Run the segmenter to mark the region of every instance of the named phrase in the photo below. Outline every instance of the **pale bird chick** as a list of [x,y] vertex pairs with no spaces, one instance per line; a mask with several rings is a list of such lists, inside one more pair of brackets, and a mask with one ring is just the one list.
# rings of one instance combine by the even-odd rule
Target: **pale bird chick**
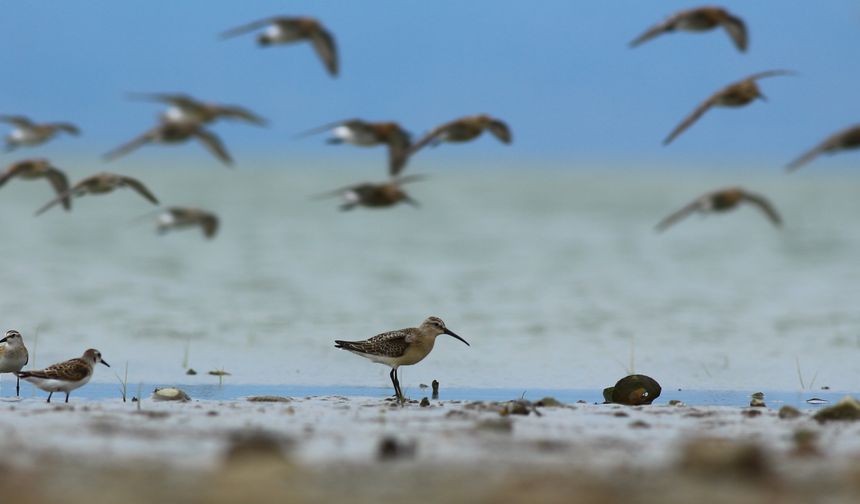
[[49,123],[36,123],[24,116],[15,116],[1,115],[0,122],[10,123],[16,127],[5,137],[6,145],[5,150],[9,152],[20,146],[36,146],[44,143],[52,139],[60,132],[68,133],[75,136],[79,135],[80,131],[78,127],[73,124],[65,122]]
[[510,144],[512,140],[512,134],[508,125],[501,120],[485,114],[468,116],[448,122],[436,127],[415,142],[409,150],[410,156],[427,145],[436,146],[444,142],[460,143],[470,141],[479,137],[485,130],[489,132],[504,144]]
[[72,198],[80,197],[89,194],[95,195],[108,193],[120,188],[130,188],[152,203],[158,205],[159,203],[154,194],[142,183],[134,178],[106,172],[104,172],[86,178],[78,182],[69,189],[62,193],[35,212],[38,216],[60,202]]
[[4,338],[0,339],[0,373],[12,373],[16,375],[16,396],[20,396],[20,378],[19,373],[24,366],[28,363],[29,358],[27,349],[24,344],[21,334],[15,330],[7,330]]
[[[25,180],[31,180],[46,179],[52,186],[57,195],[63,195],[68,190],[69,186],[67,178],[65,174],[54,166],[46,159],[28,159],[11,164],[0,176],[0,188],[12,178],[19,178]],[[62,200],[63,206],[67,211],[71,209],[71,199],[66,195]]]
[[278,44],[287,44],[302,41],[309,41],[330,75],[334,77],[338,75],[338,57],[335,39],[331,34],[318,20],[308,17],[294,17],[276,16],[255,21],[221,33],[221,38],[229,38],[267,27],[265,31],[258,35],[257,42],[262,47]]
[[756,80],[767,77],[783,75],[791,75],[795,73],[788,70],[773,70],[754,74],[731,84],[717,91],[704,101],[673,130],[662,143],[667,145],[699,119],[702,115],[713,107],[729,107],[733,108],[745,106],[757,99],[767,101],[757,84]]
[[200,123],[188,122],[163,122],[126,143],[107,153],[103,157],[107,160],[112,160],[123,156],[149,143],[162,144],[174,144],[181,143],[194,139],[198,141],[213,155],[228,166],[232,164],[232,159],[218,136],[206,129]]
[[184,229],[194,227],[199,227],[206,238],[210,239],[214,237],[217,231],[219,223],[218,217],[213,213],[201,209],[180,207],[169,207],[157,217],[157,233],[163,234],[171,230]]
[[742,19],[730,13],[726,9],[719,7],[699,7],[675,13],[662,22],[650,28],[630,43],[630,47],[635,47],[662,34],[676,31],[699,32],[706,32],[719,27],[724,29],[738,50],[742,52],[746,52],[748,45],[748,35],[746,25]]
[[129,97],[136,99],[155,101],[171,105],[160,117],[163,122],[187,122],[201,124],[208,124],[218,119],[239,120],[259,126],[265,126],[267,121],[258,115],[243,107],[235,105],[227,105],[200,101],[186,94],[154,93],[132,93]]
[[773,225],[779,227],[782,223],[782,219],[774,207],[764,196],[747,191],[739,187],[731,187],[706,193],[679,210],[664,218],[656,227],[656,231],[663,231],[672,225],[693,213],[725,212],[734,209],[743,203],[750,204],[757,207],[766,215]]
[[88,383],[93,375],[95,365],[100,363],[110,367],[108,363],[102,359],[101,353],[94,349],[87,349],[80,358],[76,358],[52,365],[42,370],[20,372],[19,376],[44,391],[50,392],[46,402],[50,403],[53,392],[65,392],[65,402],[68,403],[70,392]]
[[446,328],[445,323],[438,317],[432,316],[424,320],[420,326],[382,333],[363,341],[349,341],[335,340],[335,347],[344,349],[375,362],[391,367],[390,377],[398,400],[403,401],[404,399],[397,376],[397,369],[401,366],[416,364],[425,358],[432,350],[437,336],[443,334],[449,335],[461,341],[469,346],[468,342],[453,332]]
[[845,150],[855,149],[860,147],[860,124],[859,124],[838,132],[827,138],[822,142],[787,165],[787,170],[792,171],[796,170],[805,164],[811,161],[822,154],[833,154]]
[[325,141],[330,144],[337,144],[346,143],[357,146],[370,147],[384,145],[388,146],[389,160],[389,175],[394,176],[398,175],[405,166],[409,149],[411,144],[411,134],[395,122],[370,122],[359,119],[350,119],[327,124],[304,132],[298,136],[305,136],[330,131],[332,136]]

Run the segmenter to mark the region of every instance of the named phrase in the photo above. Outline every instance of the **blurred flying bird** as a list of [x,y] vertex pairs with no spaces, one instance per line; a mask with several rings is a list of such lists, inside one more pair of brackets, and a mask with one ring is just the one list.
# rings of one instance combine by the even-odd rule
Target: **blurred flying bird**
[[[55,167],[46,159],[27,159],[11,164],[0,176],[0,188],[11,179],[17,177],[25,180],[46,179],[50,182],[54,190],[58,195],[62,195],[67,191],[69,187],[67,178],[64,173]],[[70,197],[67,196],[61,199],[64,208],[68,211],[71,207]]]
[[218,119],[240,120],[259,126],[265,126],[267,121],[249,110],[240,106],[219,104],[199,101],[189,95],[178,93],[174,94],[166,93],[131,93],[128,97],[135,99],[162,102],[171,105],[161,116],[162,122],[188,122],[202,124],[210,123]]
[[419,206],[417,202],[401,189],[401,185],[424,179],[419,174],[401,177],[396,177],[385,183],[362,183],[349,186],[325,193],[318,197],[329,197],[340,196],[344,202],[339,208],[344,211],[350,210],[358,206],[377,208],[393,206],[400,202],[405,202],[415,207]]
[[394,177],[401,172],[407,161],[407,154],[411,141],[411,135],[396,122],[368,122],[358,119],[351,119],[327,124],[307,131],[298,136],[304,136],[331,131],[332,137],[327,139],[327,143],[333,144],[348,143],[354,145],[367,147],[387,144],[389,153],[389,174]]
[[833,134],[818,145],[805,153],[787,165],[787,170],[792,171],[796,170],[821,154],[833,154],[840,151],[854,149],[860,147],[860,124],[859,124]]
[[751,204],[761,209],[775,226],[781,226],[782,221],[776,210],[768,200],[761,195],[749,192],[739,187],[730,187],[706,193],[679,210],[664,218],[656,227],[656,231],[663,231],[672,225],[693,213],[724,212],[735,208],[742,203]]
[[284,44],[306,40],[310,41],[314,49],[329,73],[333,76],[338,76],[338,59],[335,39],[317,19],[306,17],[286,17],[276,16],[255,21],[226,31],[221,34],[222,40],[247,33],[268,26],[266,30],[258,35],[257,40],[259,45],[264,47],[275,44]]
[[46,142],[53,138],[58,132],[64,132],[77,136],[81,132],[76,126],[70,123],[63,122],[55,123],[35,123],[25,116],[18,116],[0,115],[0,122],[10,123],[16,127],[5,138],[6,143],[5,150],[9,152],[20,146],[35,146]]
[[761,92],[756,82],[757,79],[774,76],[795,74],[788,70],[773,70],[754,74],[731,84],[717,91],[704,101],[691,113],[668,135],[662,144],[667,145],[694,123],[712,107],[739,107],[747,105],[758,98],[766,102],[766,98]]
[[163,234],[168,231],[199,226],[206,238],[212,239],[217,231],[219,223],[218,217],[213,213],[201,209],[180,207],[169,207],[157,217],[157,230],[159,234]]
[[485,114],[463,117],[438,126],[426,134],[413,144],[409,151],[410,156],[428,144],[435,146],[443,142],[467,142],[479,137],[486,129],[503,143],[509,145],[512,141],[512,134],[507,124],[500,120]]
[[132,189],[155,205],[160,204],[152,192],[142,183],[134,178],[111,173],[103,172],[86,178],[78,182],[69,189],[65,191],[39,209],[36,213],[38,216],[58,203],[67,199],[79,197],[89,194],[102,194],[111,192],[118,188],[128,187]]
[[740,18],[719,7],[699,7],[678,12],[670,16],[663,22],[653,26],[630,43],[630,47],[635,47],[659,35],[679,30],[681,31],[698,32],[708,31],[718,27],[723,27],[739,51],[746,52],[748,44],[748,35],[744,21]]
[[161,123],[125,144],[105,154],[104,158],[109,161],[125,155],[148,143],[161,143],[170,144],[184,142],[193,138],[199,141],[215,156],[228,166],[232,164],[232,160],[222,142],[216,135],[197,123],[185,122],[172,122],[168,121]]

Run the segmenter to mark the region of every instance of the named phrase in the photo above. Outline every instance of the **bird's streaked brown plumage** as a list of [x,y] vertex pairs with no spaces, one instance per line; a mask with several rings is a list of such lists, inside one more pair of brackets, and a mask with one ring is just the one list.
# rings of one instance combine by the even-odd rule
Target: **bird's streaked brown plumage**
[[726,107],[739,107],[747,105],[756,99],[766,100],[755,80],[768,77],[793,74],[794,72],[787,70],[772,70],[754,74],[728,85],[714,93],[704,101],[677,126],[664,140],[662,144],[667,145],[699,119],[706,112],[715,106]]
[[78,182],[73,186],[46,204],[37,211],[35,215],[39,215],[65,199],[79,197],[89,194],[102,194],[110,192],[118,188],[126,187],[130,188],[154,204],[159,204],[158,200],[152,192],[142,183],[134,178],[111,173],[103,172],[86,178]]
[[200,123],[188,122],[182,122],[162,121],[161,123],[128,142],[103,155],[106,160],[113,160],[123,156],[149,143],[159,143],[170,144],[181,143],[193,139],[197,140],[211,153],[228,166],[232,164],[232,159],[218,136],[206,129]]
[[503,143],[509,145],[512,141],[512,134],[508,125],[502,121],[485,114],[459,118],[435,127],[412,145],[409,151],[409,157],[429,144],[436,145],[443,142],[467,142],[479,137],[486,129]]
[[95,349],[87,349],[80,358],[74,358],[60,363],[54,364],[42,370],[24,371],[20,372],[19,376],[42,390],[50,392],[46,402],[50,403],[53,392],[65,392],[65,402],[68,402],[70,392],[86,384],[91,378],[96,364],[101,363],[110,368],[108,363],[102,359],[101,353]]
[[792,171],[796,170],[805,164],[811,161],[822,154],[833,154],[840,151],[855,149],[860,147],[860,123],[838,132],[832,135],[787,165],[787,170]]
[[752,204],[761,210],[775,226],[780,227],[783,221],[775,208],[764,196],[747,191],[739,187],[730,187],[706,193],[662,220],[656,227],[656,231],[662,231],[693,213],[722,212],[734,209],[742,203]]
[[741,18],[730,13],[725,8],[708,6],[684,10],[672,15],[662,22],[651,27],[630,43],[630,47],[635,47],[662,34],[677,31],[703,32],[719,27],[723,28],[739,51],[746,52],[748,45],[748,35],[746,25]]
[[[27,159],[11,164],[0,176],[0,188],[13,178],[18,178],[26,180],[47,179],[57,195],[62,195],[68,190],[69,186],[66,175],[60,170],[52,165],[47,159]],[[71,198],[67,196],[61,200],[64,208],[69,211],[71,207]]]
[[16,115],[0,115],[0,122],[10,123],[15,126],[15,129],[5,137],[6,145],[5,150],[9,152],[20,146],[34,146],[39,145],[48,141],[55,137],[57,133],[64,132],[76,136],[80,134],[79,128],[73,124],[66,122],[44,123],[37,123],[24,116]]
[[392,206],[404,201],[416,208],[419,204],[402,189],[401,185],[424,179],[419,174],[400,177],[395,177],[384,183],[359,183],[325,193],[320,197],[340,196],[344,202],[339,208],[344,211],[350,210],[358,206],[363,206],[373,208],[382,208]]
[[333,135],[326,141],[331,144],[347,143],[358,146],[369,147],[383,145],[388,146],[389,160],[389,174],[396,177],[403,169],[407,160],[407,155],[411,142],[411,135],[396,122],[370,122],[359,119],[350,119],[331,123],[303,132],[298,136],[303,136],[330,131]]
[[243,107],[235,105],[229,105],[200,101],[186,94],[178,93],[133,93],[129,95],[132,99],[155,101],[168,104],[173,107],[160,117],[165,122],[189,122],[203,124],[210,123],[218,119],[226,119],[239,120],[260,126],[265,126],[267,122],[264,118]]
[[259,46],[267,46],[275,44],[284,44],[301,41],[309,41],[331,76],[337,76],[339,68],[337,48],[335,40],[331,33],[316,19],[308,17],[297,17],[275,16],[251,22],[226,31],[221,34],[222,39],[245,34],[269,26],[268,30],[260,34],[257,39]]

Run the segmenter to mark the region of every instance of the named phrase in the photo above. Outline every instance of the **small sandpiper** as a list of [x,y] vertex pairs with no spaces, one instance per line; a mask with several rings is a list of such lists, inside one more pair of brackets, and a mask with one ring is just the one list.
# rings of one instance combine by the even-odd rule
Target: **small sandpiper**
[[387,145],[389,153],[389,174],[396,177],[406,165],[407,155],[411,142],[411,134],[395,122],[370,122],[359,119],[350,119],[327,124],[304,132],[298,136],[305,136],[330,131],[332,136],[325,141],[330,144],[348,143],[352,145],[367,147],[382,145]]
[[50,392],[46,402],[50,403],[53,392],[65,392],[65,402],[68,403],[70,392],[88,383],[93,374],[95,365],[101,363],[109,367],[108,363],[102,359],[101,353],[94,349],[87,349],[80,358],[76,358],[52,365],[42,370],[20,372],[19,376],[44,391]]
[[331,34],[318,20],[308,17],[294,17],[276,16],[255,21],[226,31],[221,34],[222,39],[229,38],[267,27],[267,30],[258,35],[257,42],[262,47],[278,44],[286,44],[305,40],[310,41],[317,54],[332,77],[336,77],[338,73],[338,58],[335,40]]
[[746,52],[748,45],[748,36],[746,26],[742,19],[719,7],[699,7],[675,13],[662,22],[653,26],[630,43],[630,47],[635,47],[662,34],[676,31],[701,32],[708,31],[721,26],[727,33],[738,50],[742,52]]
[[50,140],[59,132],[63,132],[77,136],[80,132],[79,128],[73,124],[65,122],[49,123],[36,123],[24,116],[12,116],[4,115],[0,117],[0,122],[4,122],[12,124],[16,127],[10,134],[5,137],[6,143],[6,152],[11,151],[20,146],[37,146]]
[[795,171],[803,165],[811,161],[821,154],[833,154],[840,151],[854,149],[860,147],[860,124],[859,124],[833,134],[822,142],[787,165],[787,171]]
[[38,216],[58,203],[69,198],[81,197],[87,194],[102,194],[111,192],[116,189],[127,187],[132,189],[155,205],[159,204],[158,200],[152,192],[141,182],[134,178],[106,172],[103,172],[86,178],[78,182],[69,189],[62,193],[35,212]]
[[448,329],[440,318],[432,316],[424,320],[418,328],[409,328],[382,333],[363,341],[347,341],[335,340],[335,347],[344,349],[377,363],[383,364],[391,367],[390,377],[398,400],[402,402],[404,399],[397,376],[397,369],[401,366],[416,364],[426,357],[432,350],[437,336],[441,334],[447,334],[470,346],[464,339]]
[[755,81],[766,77],[795,74],[788,70],[772,70],[753,74],[729,85],[717,91],[704,101],[691,113],[668,135],[662,144],[667,145],[694,123],[712,107],[718,106],[723,107],[742,107],[757,99],[767,101]]
[[232,164],[232,159],[218,136],[206,129],[200,123],[190,122],[180,122],[162,121],[161,123],[128,142],[107,153],[103,157],[107,160],[112,160],[125,155],[148,143],[155,143],[172,144],[185,142],[193,138],[197,140],[216,157],[228,166]]
[[219,223],[218,217],[213,213],[201,209],[181,207],[169,207],[157,217],[157,230],[160,235],[172,230],[199,226],[203,232],[204,236],[209,239],[213,238],[217,231]]
[[723,212],[734,209],[741,203],[751,204],[759,208],[776,227],[781,226],[782,220],[775,208],[764,196],[747,191],[739,187],[730,187],[706,193],[679,210],[664,218],[656,227],[656,231],[663,231],[675,223],[695,212],[705,213],[710,212]]
[[[69,186],[67,178],[65,174],[54,166],[46,159],[27,159],[11,164],[0,176],[0,188],[11,179],[17,177],[25,180],[48,179],[57,195],[62,195],[68,190]],[[67,196],[61,200],[66,210],[70,210],[71,206],[70,198]]]
[[486,130],[487,130],[503,143],[509,145],[512,141],[512,134],[508,125],[502,121],[486,114],[462,117],[435,127],[415,142],[409,150],[410,156],[428,144],[436,146],[444,142],[467,142],[477,138]]
[[21,335],[17,330],[7,330],[4,338],[0,339],[0,373],[12,373],[16,375],[16,396],[20,396],[20,378],[19,373],[24,366],[28,363],[29,356]]
[[401,187],[404,184],[423,179],[418,175],[396,177],[385,183],[364,183],[356,184],[323,194],[319,197],[340,196],[344,202],[339,208],[344,211],[351,210],[357,206],[363,206],[373,208],[380,208],[392,206],[402,202],[408,203],[414,207],[418,207],[419,203],[409,196]]
[[200,101],[186,94],[178,93],[131,93],[129,98],[136,99],[154,101],[165,103],[171,106],[160,116],[163,122],[188,122],[202,124],[207,124],[219,119],[241,120],[259,126],[265,126],[267,121],[258,115],[243,107],[235,105],[227,105]]

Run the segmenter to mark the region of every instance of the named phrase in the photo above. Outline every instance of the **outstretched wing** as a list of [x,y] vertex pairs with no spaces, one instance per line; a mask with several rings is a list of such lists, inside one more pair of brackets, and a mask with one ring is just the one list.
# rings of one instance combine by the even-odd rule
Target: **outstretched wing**
[[655,227],[656,231],[661,232],[681,220],[685,218],[692,213],[698,211],[702,208],[704,199],[706,197],[701,197],[669,215],[659,222]]
[[412,145],[409,150],[408,155],[411,156],[413,155],[422,148],[435,141],[441,136],[448,132],[448,130],[455,126],[459,121],[459,119],[438,126],[427,133]]
[[154,140],[158,131],[161,126],[157,126],[126,143],[103,155],[104,159],[109,161],[121,157]]
[[352,124],[364,123],[364,121],[357,119],[349,119],[347,120],[342,120],[321,125],[299,133],[295,135],[295,138],[300,138],[317,134],[329,131],[339,126],[348,126]]
[[491,134],[493,134],[497,139],[503,143],[508,144],[512,143],[512,134],[508,125],[504,122],[500,120],[494,119],[488,123],[487,127]]
[[722,93],[722,89],[704,101],[677,126],[663,141],[663,145],[667,145],[699,119],[699,118],[713,106],[717,98]]
[[677,13],[669,17],[662,22],[652,26],[639,36],[629,43],[630,48],[635,47],[664,33],[673,30],[680,17],[686,14],[686,12]]
[[142,183],[136,179],[129,177],[121,176],[122,185],[129,187],[144,197],[152,203],[158,205],[159,202],[153,193]]
[[23,128],[31,128],[36,125],[28,118],[24,116],[16,115],[0,115],[0,122],[10,123],[16,126]]
[[756,206],[765,213],[765,214],[774,225],[778,227],[783,223],[781,217],[769,200],[761,195],[755,193],[743,192],[743,200]]
[[252,123],[260,126],[264,126],[267,124],[267,120],[242,107],[229,105],[217,106],[217,114],[223,117],[233,119],[237,119]]
[[409,147],[409,140],[404,138],[405,139],[392,141],[388,143],[389,159],[389,172],[390,176],[395,177],[402,171],[408,161]]
[[245,24],[222,32],[219,36],[222,39],[232,38],[258,29],[276,22],[281,22],[289,19],[276,16],[262,19]]
[[748,35],[745,23],[741,18],[728,14],[727,14],[721,24],[739,51],[744,52],[747,50],[748,44]]
[[54,198],[40,208],[35,213],[36,216],[40,215],[55,205],[61,202],[64,202],[74,197],[85,193],[87,185],[89,184],[90,178],[87,178],[75,184],[75,185],[59,194]]
[[218,217],[210,213],[205,213],[200,218],[200,223],[203,230],[204,236],[211,239],[216,234],[218,227],[219,221]]
[[777,70],[771,70],[760,72],[750,75],[742,80],[756,80],[768,77],[776,76],[791,75],[797,75],[797,72],[790,70],[779,69]]
[[853,136],[860,136],[860,126],[854,127],[847,130],[840,131],[832,135],[788,164],[785,168],[789,171],[795,171],[803,165],[811,161],[822,153],[834,151],[840,149],[845,143],[846,137]]
[[311,42],[318,56],[319,56],[327,70],[333,76],[338,76],[338,58],[335,40],[331,33],[321,27],[311,35]]
[[16,163],[12,165],[4,172],[0,176],[0,187],[1,187],[12,178],[20,174],[30,168],[32,161],[22,161]]
[[75,125],[71,123],[64,122],[60,123],[52,123],[48,125],[58,131],[62,131],[76,136],[80,134],[80,129]]
[[229,154],[220,139],[213,133],[201,128],[197,128],[193,134],[208,150],[226,165],[232,165],[232,160]]
[[63,172],[55,168],[52,168],[47,171],[46,176],[54,189],[58,196],[62,196],[61,200],[64,208],[67,211],[71,209],[71,196],[68,194],[69,186],[67,178]]

